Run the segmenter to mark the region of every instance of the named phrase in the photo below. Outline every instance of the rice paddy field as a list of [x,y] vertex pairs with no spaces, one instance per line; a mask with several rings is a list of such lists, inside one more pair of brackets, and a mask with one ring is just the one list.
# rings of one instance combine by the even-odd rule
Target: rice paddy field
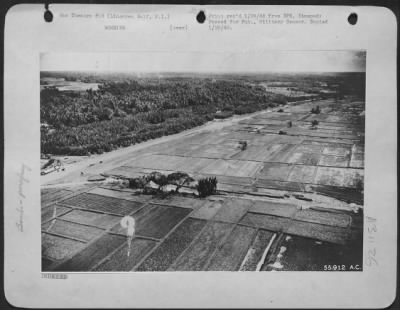
[[[166,173],[180,171],[188,173],[196,179],[207,176],[216,176],[218,181],[218,194],[204,198],[198,198],[191,195],[170,195],[165,199],[137,193],[133,190],[100,182],[74,186],[42,186],[42,271],[66,271],[71,272],[94,271],[103,272],[122,271],[245,271],[326,270],[328,265],[345,266],[345,270],[362,270],[362,257],[364,154],[364,102],[348,99],[312,101],[287,105],[282,110],[262,111],[242,120],[210,130],[203,129],[164,143],[154,144],[119,159],[101,173],[110,178],[132,178],[155,171]],[[128,257],[128,242],[125,229],[121,227],[120,220],[128,214],[136,220],[135,236],[130,242],[130,253]],[[318,104],[322,113],[314,114],[309,111]],[[243,140],[247,143],[246,149],[241,147]]]

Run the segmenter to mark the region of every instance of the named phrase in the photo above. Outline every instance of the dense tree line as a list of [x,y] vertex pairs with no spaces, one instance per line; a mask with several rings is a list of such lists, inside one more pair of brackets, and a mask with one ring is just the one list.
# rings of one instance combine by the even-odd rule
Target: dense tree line
[[82,92],[59,91],[54,87],[45,88],[41,92],[41,122],[50,125],[51,130],[47,127],[42,128],[41,145],[42,153],[65,155],[83,155],[109,151],[118,147],[126,146],[162,136],[176,133],[202,124],[213,119],[217,111],[231,111],[233,115],[253,112],[286,102],[283,96],[265,92],[263,87],[255,86],[239,81],[232,81],[204,79],[195,79],[172,81],[167,79],[142,82],[132,80],[120,82],[105,82],[97,91],[89,90]]
[[[160,79],[155,77],[137,79],[119,75],[109,75],[99,76],[81,73],[42,73],[42,77],[64,78],[68,80],[101,83],[98,90],[76,91],[62,91],[48,85],[41,91],[41,105],[40,110],[41,122],[49,125],[41,128],[41,152],[46,154],[69,155],[84,155],[104,152],[166,135],[177,133],[202,124],[215,118],[222,118],[237,114],[250,113],[292,101],[310,99],[306,97],[288,97],[268,92],[261,85],[245,76],[234,79],[228,76],[223,78],[199,77],[195,78],[174,76]],[[365,90],[365,74],[342,74],[339,79],[336,75],[329,75],[323,79],[328,84],[330,89],[337,89],[337,94],[344,95],[350,94],[363,98]],[[314,87],[321,77],[307,76],[303,77],[278,75],[278,80],[289,81],[301,88]],[[320,94],[320,98],[333,96]],[[269,80],[267,76],[262,78]]]

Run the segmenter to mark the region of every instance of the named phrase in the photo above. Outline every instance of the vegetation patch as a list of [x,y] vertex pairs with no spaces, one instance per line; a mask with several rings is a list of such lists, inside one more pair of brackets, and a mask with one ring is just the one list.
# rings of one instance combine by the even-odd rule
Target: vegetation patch
[[243,141],[239,141],[239,146],[242,151],[246,150],[247,148],[247,141],[241,140]]
[[[107,152],[119,147],[123,147],[160,137],[177,133],[203,124],[215,118],[223,119],[233,115],[256,112],[276,105],[281,95],[266,92],[264,88],[256,85],[252,86],[242,81],[198,79],[170,79],[160,80],[156,83],[146,79],[139,81],[134,79],[120,80],[114,80],[109,77],[98,78],[94,77],[87,77],[87,81],[99,83],[98,90],[76,91],[60,91],[57,87],[48,86],[41,90],[41,152],[46,154],[69,155],[86,155]],[[68,79],[79,79],[79,74],[73,75]]]
[[318,126],[319,122],[318,120],[312,120],[311,124],[311,128],[314,129]]
[[311,113],[314,114],[320,114],[321,110],[320,112],[320,107],[318,106],[317,105],[314,109],[314,106],[311,110]]
[[133,189],[139,189],[144,194],[151,194],[163,197],[170,194],[177,194],[182,187],[186,187],[190,189],[197,189],[199,197],[205,197],[216,193],[217,183],[216,177],[211,177],[200,179],[198,182],[188,174],[183,172],[174,172],[167,175],[154,171],[147,175],[128,179],[128,186]]
[[206,197],[211,195],[216,194],[217,188],[217,181],[216,177],[211,177],[207,178],[204,178],[199,180],[197,187],[198,192],[200,197]]

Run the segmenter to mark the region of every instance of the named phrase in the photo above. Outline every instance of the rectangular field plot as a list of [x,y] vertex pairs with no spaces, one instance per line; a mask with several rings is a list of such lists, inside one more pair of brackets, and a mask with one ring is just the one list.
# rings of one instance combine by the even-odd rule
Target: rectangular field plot
[[345,169],[343,168],[338,168],[318,167],[317,173],[316,174],[315,183],[318,184],[324,185],[339,186],[343,186],[344,184],[344,177]]
[[219,183],[218,186],[218,190],[230,193],[246,193],[254,191],[252,190],[254,189],[250,186],[248,186],[232,184]]
[[106,229],[111,227],[121,220],[122,217],[111,215],[98,213],[87,211],[78,210],[74,210],[60,217],[60,219],[86,225],[89,225],[97,227]]
[[138,195],[133,192],[122,190],[102,188],[98,187],[93,189],[88,192],[90,194],[95,194],[103,196],[115,198],[120,199],[133,201],[137,202],[141,202],[146,201],[150,199],[150,197],[145,195]]
[[296,144],[284,144],[276,143],[274,144],[251,146],[247,147],[247,149],[238,153],[231,158],[235,159],[250,160],[259,161],[278,161],[285,162],[283,156],[287,156],[290,151],[295,148]]
[[239,221],[245,214],[250,208],[253,204],[252,200],[242,199],[226,199],[223,203],[221,208],[218,211],[213,219],[213,220],[218,221],[228,222],[235,223]]
[[283,181],[287,181],[290,173],[293,167],[294,166],[286,164],[278,163],[265,163],[264,166],[260,172],[259,171],[258,178],[261,179],[272,180]]
[[297,146],[299,147],[296,148],[296,152],[303,153],[322,153],[323,149],[324,149],[324,145],[312,144],[308,144],[304,143]]
[[288,163],[305,165],[309,165],[313,166],[317,165],[320,160],[321,155],[318,153],[301,153],[296,151],[290,155],[287,161]]
[[200,158],[186,157],[181,157],[180,167],[176,170],[192,173],[197,173],[203,169],[207,166],[217,161],[217,159]]
[[127,243],[125,243],[115,252],[97,267],[93,271],[131,271],[135,265],[139,263],[142,258],[157,244],[155,241],[137,238],[132,239],[130,255],[127,255],[128,247]]
[[[149,205],[142,209],[131,216],[135,219],[135,233],[139,236],[149,237],[159,239],[163,238],[167,233],[190,213],[192,209],[185,208],[165,206],[155,205]],[[126,230],[122,228],[120,224],[118,224],[111,230],[114,232],[124,234],[126,233]]]
[[310,122],[313,120],[318,120],[320,122],[325,122],[328,117],[328,115],[320,114],[311,114],[306,118],[302,120],[306,120]]
[[310,238],[337,244],[346,244],[350,237],[350,230],[345,228],[338,227],[306,222],[298,221],[291,221],[290,225],[286,226],[283,232],[290,234]]
[[303,141],[302,145],[310,145],[317,146],[321,148],[322,148],[321,153],[327,147],[334,145],[336,146],[343,147],[350,147],[354,144],[353,143],[352,141],[343,141],[343,140],[328,138],[330,139],[314,137],[316,138],[308,138]]
[[[271,124],[271,123],[263,125],[248,125],[242,128],[244,129],[241,130],[246,130],[250,132],[257,132],[257,130],[262,130],[263,133],[277,132],[285,126],[285,123],[283,122],[275,124]],[[252,126],[255,129],[251,130]]]
[[335,198],[349,203],[355,203],[361,205],[363,205],[364,201],[362,191],[354,188],[348,188],[332,186],[317,185],[313,185],[311,189],[319,194],[320,194]]
[[303,192],[305,187],[304,186],[301,182],[286,182],[273,180],[261,179],[260,177],[260,179],[256,181],[255,185],[257,188],[281,190],[286,191]]
[[352,154],[349,166],[355,168],[363,168],[364,166],[364,154],[362,153],[352,153]]
[[341,116],[337,115],[328,115],[325,119],[326,122],[340,123],[343,119]]
[[154,252],[150,254],[140,266],[135,270],[140,271],[166,271],[170,266],[189,245],[200,232],[206,224],[206,221],[188,218],[169,236],[162,242]]
[[42,198],[46,196],[47,195],[54,193],[61,190],[60,188],[42,188],[41,191],[41,196]]
[[159,154],[162,155],[172,155],[187,156],[194,151],[199,149],[203,145],[199,144],[193,144],[189,142],[190,143],[183,144],[179,144],[170,146],[165,149],[160,151]]
[[180,271],[200,271],[204,270],[206,264],[209,258],[222,241],[229,233],[233,229],[233,224],[222,223],[216,222],[209,222],[200,235],[196,239],[182,254],[171,266],[168,270],[173,271],[173,270]]
[[268,246],[271,240],[274,233],[267,231],[263,230],[259,230],[245,257],[243,260],[239,270],[242,271],[255,271],[257,268],[257,266],[260,261],[265,250]]
[[292,221],[288,218],[281,217],[264,214],[248,212],[245,216],[240,222],[240,224],[263,229],[271,231],[278,232],[284,230]]
[[200,146],[196,149],[192,151],[185,154],[186,156],[195,157],[214,158],[218,159],[223,158],[228,158],[237,153],[240,151],[238,143],[236,146],[218,145],[212,145],[208,144],[206,145],[202,145]]
[[237,271],[249,248],[256,232],[256,229],[248,227],[240,226],[236,226],[227,239],[216,251],[212,257],[208,265],[207,270],[212,271]]
[[327,212],[322,212],[311,210],[302,210],[297,212],[294,219],[301,221],[316,223],[326,225],[346,228],[350,226],[352,219],[350,215],[346,214]]
[[104,174],[108,176],[114,176],[130,178],[134,178],[143,175],[143,169],[139,167],[123,166],[122,166],[109,170],[105,171]]
[[[269,157],[270,153],[267,146],[248,146],[246,150],[238,152],[238,153],[231,157],[233,158],[231,159],[251,160],[258,161],[263,161],[267,158]],[[276,144],[275,147],[277,147]],[[272,148],[272,146],[269,147]]]
[[58,219],[54,219],[54,220],[42,225],[42,231],[76,239],[84,242],[89,241],[93,239],[103,233],[103,230],[101,229],[86,226],[70,222],[63,221]]
[[313,183],[314,181],[314,177],[317,169],[318,168],[314,166],[298,165],[299,166],[294,166],[288,178],[289,181],[296,182],[309,183]]
[[204,131],[206,132],[197,133],[186,138],[183,142],[183,143],[202,144],[218,144],[221,140],[226,139],[227,135],[229,135],[229,131],[217,131],[219,132],[211,131]]
[[200,207],[200,208],[191,214],[191,217],[199,219],[209,220],[212,219],[222,206],[222,203],[218,201],[209,201],[205,203]]
[[85,209],[93,210],[102,212],[122,215],[126,215],[131,213],[139,209],[142,205],[142,203],[121,199],[93,194],[83,193],[81,194],[70,198],[63,201],[65,204]]
[[262,165],[262,163],[240,160],[217,160],[212,163],[201,170],[200,173],[208,174],[221,175],[243,177],[251,177],[255,175]]
[[40,236],[42,237],[42,256],[49,258],[53,260],[59,261],[71,256],[85,247],[86,244],[82,242],[69,239],[44,233]]
[[67,207],[61,206],[55,204],[53,205],[48,207],[41,210],[41,219],[42,223],[43,223],[49,220],[54,217],[59,216],[68,212],[73,209]]
[[272,112],[268,114],[268,119],[273,119],[282,121],[293,120],[294,116],[292,113],[276,112]]
[[54,188],[42,188],[41,191],[41,197],[42,201],[47,199],[50,200],[55,197],[61,196],[66,193],[70,193],[72,192],[65,187],[59,188],[61,187],[56,187]]
[[50,190],[46,191],[47,193],[43,195],[41,195],[41,207],[43,208],[63,200],[72,194],[73,194],[73,192],[69,190],[63,189],[53,189],[55,190]]
[[297,144],[280,144],[280,148],[275,152],[274,152],[268,156],[264,161],[273,162],[288,163],[291,155],[293,151],[297,149]]
[[323,151],[323,154],[330,155],[341,156],[345,156],[350,154],[351,150],[349,147],[345,147],[327,146],[329,147],[325,147]]
[[274,144],[275,141],[279,140],[280,137],[278,135],[274,134],[269,134],[264,133],[260,134],[253,134],[252,140],[248,143],[252,146],[260,146],[264,147],[267,145]]
[[127,165],[133,167],[138,167],[151,169],[158,170],[170,170],[172,171],[179,170],[182,161],[182,157],[180,156],[160,155],[150,154],[148,155],[139,157],[129,162]]
[[315,180],[315,183],[319,185],[324,185],[346,187],[355,187],[359,186],[358,184],[363,181],[363,171],[359,169],[342,168],[318,167]]
[[254,117],[252,118],[243,120],[239,122],[239,124],[248,125],[282,125],[282,121],[281,120],[271,119],[266,119],[259,117]]
[[199,208],[204,204],[208,202],[208,200],[204,199],[197,198],[193,198],[178,196],[168,196],[164,198],[152,198],[150,202],[153,204],[159,204],[169,206],[173,206],[190,209],[194,209],[195,210]]
[[249,211],[253,213],[258,213],[271,215],[285,217],[292,217],[297,211],[298,210],[296,205],[292,204],[283,203],[279,203],[270,201],[254,201],[253,205],[252,206]]
[[348,167],[349,163],[349,159],[348,156],[340,156],[326,155],[322,155],[318,164],[318,165],[323,166],[342,167]]
[[89,271],[97,264],[108,255],[115,250],[120,246],[126,241],[126,237],[116,235],[106,234],[100,238],[92,243],[84,249],[67,261],[57,267],[57,271]]
[[230,131],[226,131],[226,135],[224,137],[224,141],[228,141],[231,140],[235,141],[244,140],[248,142],[250,145],[249,141],[250,143],[256,135],[253,133],[251,133],[243,131],[234,131],[240,129],[240,127],[236,126],[235,128],[231,128]]
[[346,169],[344,173],[344,186],[350,188],[356,188],[361,190],[364,186],[364,171],[361,169]]

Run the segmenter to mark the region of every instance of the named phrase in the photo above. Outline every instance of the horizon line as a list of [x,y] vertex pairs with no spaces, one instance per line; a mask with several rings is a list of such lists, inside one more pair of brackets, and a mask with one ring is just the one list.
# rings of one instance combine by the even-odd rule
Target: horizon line
[[302,74],[306,74],[341,73],[366,73],[366,71],[123,71],[101,70],[72,70],[60,69],[56,70],[52,69],[46,70],[40,70],[40,73],[51,72],[76,72],[99,73],[117,73],[140,74],[172,74],[170,73],[179,74],[257,74],[279,73]]

